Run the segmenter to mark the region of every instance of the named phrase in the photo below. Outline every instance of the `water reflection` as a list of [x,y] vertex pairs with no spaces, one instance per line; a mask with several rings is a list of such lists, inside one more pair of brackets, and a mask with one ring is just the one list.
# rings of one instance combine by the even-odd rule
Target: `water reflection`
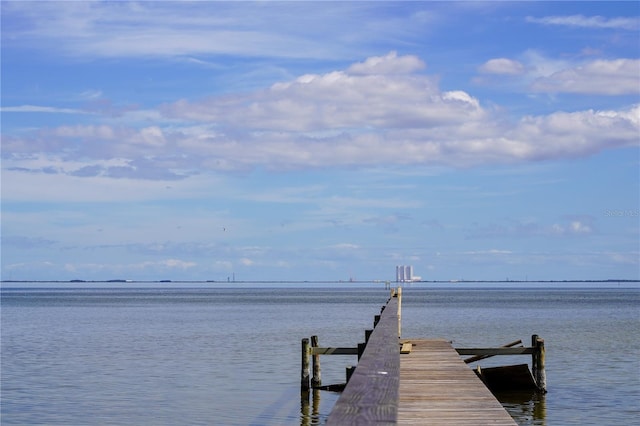
[[510,391],[508,392],[495,392],[494,394],[507,411],[519,426],[546,426],[546,407],[545,394],[536,391],[516,392]]
[[[512,391],[494,392],[496,397],[514,420],[520,426],[546,426],[546,405],[545,394],[535,391],[526,391],[522,392]],[[329,414],[321,410],[321,393],[325,392],[317,389],[306,391],[301,391],[300,398],[300,426],[307,426],[324,424]]]
[[[301,411],[300,425],[303,426],[316,425],[320,424],[321,418],[319,414],[320,400],[320,389],[314,389],[312,390],[301,390]],[[310,403],[310,398],[312,402]]]

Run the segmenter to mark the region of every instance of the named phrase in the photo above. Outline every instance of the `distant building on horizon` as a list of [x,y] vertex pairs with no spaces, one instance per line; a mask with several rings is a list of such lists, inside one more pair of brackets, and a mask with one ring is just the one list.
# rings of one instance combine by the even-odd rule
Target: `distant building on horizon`
[[421,277],[413,275],[413,265],[397,265],[396,268],[396,282],[409,282],[420,281]]

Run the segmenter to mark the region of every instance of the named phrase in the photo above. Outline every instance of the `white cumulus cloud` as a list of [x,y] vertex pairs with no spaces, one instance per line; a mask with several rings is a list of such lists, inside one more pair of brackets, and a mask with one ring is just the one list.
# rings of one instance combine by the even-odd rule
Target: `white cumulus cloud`
[[[134,127],[106,124],[80,124],[41,129],[30,135],[13,136],[3,141],[4,167],[16,171],[72,173],[79,177],[101,176],[134,179],[177,180],[207,170],[230,171],[262,167],[273,170],[353,166],[360,167],[387,165],[443,165],[455,167],[534,161],[592,155],[604,150],[639,145],[640,105],[620,109],[562,112],[511,119],[502,116],[499,110],[485,107],[478,98],[463,90],[441,91],[434,77],[422,72],[415,57],[392,54],[365,60],[351,67],[322,74],[307,74],[255,91],[206,97],[199,100],[181,100],[158,107],[161,113],[151,126]],[[632,86],[637,61],[588,63],[581,72],[595,77],[594,87],[615,76],[627,76],[626,88]],[[43,159],[55,159],[55,168],[42,164],[36,170],[30,161],[35,155]],[[370,70],[359,74],[348,71],[357,65]],[[111,159],[118,159],[119,165],[110,164]],[[391,69],[403,71],[390,74]]]
[[410,55],[398,56],[397,52],[393,51],[384,56],[377,56],[368,58],[363,62],[354,64],[347,69],[348,74],[407,74],[426,68],[425,63],[416,56]]
[[506,58],[497,58],[489,60],[485,63],[479,68],[480,72],[490,74],[517,75],[523,74],[525,72],[525,68],[523,64],[518,61]]

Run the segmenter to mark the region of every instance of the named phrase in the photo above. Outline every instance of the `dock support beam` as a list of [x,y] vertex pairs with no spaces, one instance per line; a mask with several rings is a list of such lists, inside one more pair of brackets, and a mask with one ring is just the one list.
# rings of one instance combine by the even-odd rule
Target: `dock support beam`
[[[320,359],[320,355],[315,353],[312,356],[312,373],[313,371],[311,382],[311,387],[314,388],[321,386],[321,378]],[[314,335],[315,336],[311,336],[311,347],[314,348],[318,347],[318,336]]]
[[402,299],[402,289],[403,288],[399,287],[393,291],[392,289],[391,297],[397,297],[398,301],[397,307],[398,327],[398,337],[401,337],[401,327],[402,319],[401,321],[402,315],[401,317]]
[[308,338],[302,338],[301,351],[301,391],[308,391],[310,388],[310,380],[309,373],[310,375],[309,366],[309,361],[310,347]]
[[533,334],[532,337],[532,346],[534,350],[532,354],[532,371],[538,390],[543,393],[547,393],[546,384],[545,359],[545,351],[544,340],[537,335]]

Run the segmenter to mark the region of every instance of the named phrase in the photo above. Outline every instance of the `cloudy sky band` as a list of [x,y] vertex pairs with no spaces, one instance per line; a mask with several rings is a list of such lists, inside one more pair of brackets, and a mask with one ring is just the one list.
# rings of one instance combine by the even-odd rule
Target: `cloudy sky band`
[[135,278],[224,278],[232,273],[256,279],[313,276],[325,278],[379,278],[397,263],[414,263],[423,276],[458,278],[460,266],[469,265],[467,276],[528,275],[536,269],[542,278],[637,276],[639,227],[632,215],[613,217],[605,211],[637,211],[640,132],[640,21],[636,10],[625,2],[558,3],[462,2],[195,2],[45,2],[2,2],[2,275],[17,278],[129,276]]

